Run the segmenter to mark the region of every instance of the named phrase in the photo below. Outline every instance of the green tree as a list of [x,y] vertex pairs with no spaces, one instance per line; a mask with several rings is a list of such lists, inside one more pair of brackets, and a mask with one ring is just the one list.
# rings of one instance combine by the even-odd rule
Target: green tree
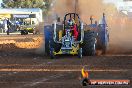
[[45,14],[45,16],[48,12],[50,8],[50,4],[52,3],[52,0],[3,0],[2,7],[5,8],[41,8],[43,10],[43,14]]
[[42,8],[40,9],[45,10],[49,9],[49,8],[51,1],[51,0],[3,0],[3,2],[5,6],[5,7],[2,8]]

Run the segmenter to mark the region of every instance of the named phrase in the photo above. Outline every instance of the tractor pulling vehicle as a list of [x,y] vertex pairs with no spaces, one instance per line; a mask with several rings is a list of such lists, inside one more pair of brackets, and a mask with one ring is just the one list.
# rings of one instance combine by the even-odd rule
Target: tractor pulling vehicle
[[69,13],[65,15],[64,19],[63,24],[57,24],[57,22],[51,25],[46,25],[44,26],[45,42],[45,51],[47,54],[48,56],[49,54],[52,59],[53,57],[54,59],[55,55],[64,54],[78,55],[80,59],[84,55],[94,56],[96,54],[96,50],[98,49],[102,50],[103,53],[105,53],[107,49],[109,40],[109,36],[107,28],[107,26],[105,18],[105,14],[103,14],[102,22],[99,24],[98,25],[96,21],[94,25],[93,22],[92,24],[93,18],[90,18],[91,22],[91,24],[89,25],[84,25],[80,19],[79,15],[75,13]]

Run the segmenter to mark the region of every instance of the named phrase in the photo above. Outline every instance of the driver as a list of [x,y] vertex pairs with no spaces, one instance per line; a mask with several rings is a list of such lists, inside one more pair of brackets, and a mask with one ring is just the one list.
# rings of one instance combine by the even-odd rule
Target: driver
[[69,19],[67,22],[69,26],[73,26],[73,23],[72,19]]
[[67,22],[70,27],[71,30],[73,30],[73,35],[76,41],[78,37],[77,25],[73,17],[71,20],[70,18]]
[[73,28],[73,33],[76,40],[77,40],[78,36],[77,25],[73,17],[72,19],[73,25],[73,26],[72,30]]

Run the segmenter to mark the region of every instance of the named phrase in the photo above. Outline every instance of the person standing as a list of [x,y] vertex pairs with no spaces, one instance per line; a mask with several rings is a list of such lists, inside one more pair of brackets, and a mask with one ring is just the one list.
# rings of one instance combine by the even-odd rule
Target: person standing
[[5,18],[3,23],[4,25],[4,30],[6,33],[8,29],[7,24],[7,19]]
[[7,20],[7,34],[8,36],[10,32],[10,28],[11,24],[8,18]]
[[10,29],[11,24],[8,18],[5,18],[4,23],[4,29],[7,34],[8,35],[9,35]]

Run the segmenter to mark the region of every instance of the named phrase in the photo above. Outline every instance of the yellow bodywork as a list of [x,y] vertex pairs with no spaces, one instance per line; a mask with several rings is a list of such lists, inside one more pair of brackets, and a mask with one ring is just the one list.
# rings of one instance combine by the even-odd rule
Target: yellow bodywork
[[[71,51],[70,50],[68,54],[74,55],[78,54],[79,45],[79,43],[77,47],[72,46],[72,50]],[[62,50],[61,51],[61,48],[59,52],[53,52],[55,56],[56,55],[64,54]]]
[[[74,55],[78,54],[79,47],[79,43],[77,46],[72,45],[72,50],[70,52],[70,49],[68,54]],[[63,53],[67,51],[64,50],[64,52],[61,48],[59,52],[54,52],[56,51],[53,52],[55,56],[56,55],[65,54]],[[59,41],[61,41],[62,37],[63,30],[60,30],[59,33]]]
[[32,28],[25,28],[28,30],[34,29]]
[[61,29],[59,32],[59,42],[62,38],[62,35],[63,31]]
[[[76,47],[72,46],[72,50],[67,54],[75,55],[78,54],[79,45]],[[55,52],[54,50],[53,54],[54,52],[54,55],[64,54],[62,50],[61,51],[61,48],[59,52]]]

